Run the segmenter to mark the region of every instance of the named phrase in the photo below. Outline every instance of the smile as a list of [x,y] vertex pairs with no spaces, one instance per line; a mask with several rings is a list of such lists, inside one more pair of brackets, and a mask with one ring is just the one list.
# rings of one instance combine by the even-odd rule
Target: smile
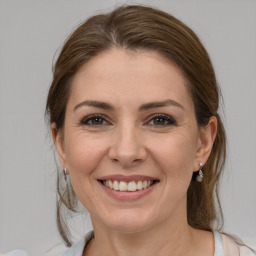
[[101,177],[97,179],[97,180],[103,189],[108,195],[115,199],[122,200],[120,201],[125,201],[136,200],[145,196],[150,193],[157,186],[154,186],[160,182],[159,178],[141,175],[133,175],[129,176],[121,175],[109,175],[107,176]]
[[154,182],[153,180],[143,180],[145,181],[140,180],[136,182],[134,181],[127,182],[125,181],[121,181],[113,180],[115,181],[108,180],[104,180],[102,181],[103,185],[104,185],[109,188],[118,191],[128,191],[132,192],[140,190],[146,189],[151,186]]

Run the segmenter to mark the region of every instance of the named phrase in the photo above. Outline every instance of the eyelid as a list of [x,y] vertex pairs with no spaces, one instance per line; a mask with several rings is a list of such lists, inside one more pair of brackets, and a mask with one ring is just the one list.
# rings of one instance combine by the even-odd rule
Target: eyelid
[[[148,117],[147,118],[145,122],[144,123],[143,121],[144,125],[154,126],[159,128],[169,126],[177,125],[177,121],[171,116],[169,114],[157,113],[155,114],[153,114]],[[79,120],[78,125],[85,126],[92,126],[98,127],[108,125],[112,125],[111,120],[112,119],[108,118],[105,114],[97,113],[99,114],[95,113],[94,114],[90,114],[86,116],[84,116]],[[162,118],[169,122],[168,124],[162,124],[156,125],[158,124],[149,124],[150,122],[154,120],[154,118]],[[90,124],[86,123],[93,119],[94,118],[102,118],[104,123],[105,121],[106,123],[104,124]]]
[[[91,114],[89,115],[88,115],[80,119],[82,120],[79,121],[79,125],[95,126],[98,126],[109,125],[112,123],[109,121],[109,117],[108,119],[107,116],[103,114]],[[109,124],[96,125],[90,124],[86,124],[86,122],[91,120],[92,119],[94,118],[102,118],[104,121],[108,123]]]
[[163,118],[169,121],[170,123],[171,121],[171,124],[159,125],[149,125],[151,126],[155,126],[162,127],[160,126],[164,127],[168,126],[177,125],[177,121],[171,116],[167,114],[164,114],[160,113],[158,114],[154,114],[148,117],[146,123],[147,124],[155,118]]

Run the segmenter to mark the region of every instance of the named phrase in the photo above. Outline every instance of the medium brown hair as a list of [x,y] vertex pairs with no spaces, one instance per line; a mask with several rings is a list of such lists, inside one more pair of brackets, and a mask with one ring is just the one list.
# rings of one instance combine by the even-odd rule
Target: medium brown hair
[[[204,178],[202,183],[198,183],[195,178],[198,173],[194,174],[187,192],[187,216],[189,225],[195,228],[204,230],[221,229],[223,222],[222,213],[219,200],[218,191],[220,177],[224,166],[226,155],[226,138],[224,128],[220,117],[218,113],[220,93],[212,64],[207,52],[197,36],[189,27],[171,15],[154,8],[136,5],[119,7],[109,13],[97,15],[88,19],[73,32],[65,43],[56,62],[54,69],[53,80],[49,92],[46,107],[46,115],[49,119],[49,123],[55,123],[58,133],[62,131],[64,123],[66,106],[68,101],[72,84],[72,79],[81,66],[97,55],[112,48],[118,48],[130,50],[144,50],[156,52],[178,66],[183,73],[188,90],[192,97],[195,108],[195,114],[198,126],[207,126],[210,116],[215,116],[218,121],[217,135],[213,145],[212,151],[207,162],[204,167]],[[77,200],[71,184],[63,186],[58,171],[57,188],[58,193],[57,210],[57,221],[59,231],[67,246],[71,246],[68,228],[65,221],[65,217],[60,209],[68,209],[76,212]]]

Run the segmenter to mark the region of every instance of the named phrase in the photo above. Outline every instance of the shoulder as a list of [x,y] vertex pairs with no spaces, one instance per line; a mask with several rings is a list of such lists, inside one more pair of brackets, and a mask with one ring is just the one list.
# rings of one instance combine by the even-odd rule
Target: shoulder
[[246,246],[242,246],[238,245],[235,241],[226,235],[225,234],[221,234],[223,243],[224,253],[225,256],[256,256],[256,254],[248,248]]
[[22,250],[16,250],[9,252],[5,254],[0,254],[0,256],[28,256],[26,252]]
[[59,255],[60,256],[71,256],[73,255],[82,256],[82,253],[84,248],[85,242],[85,238],[83,238],[83,239],[79,241],[79,242],[75,244],[71,247]]
[[60,256],[74,256],[74,255],[78,256],[82,256],[84,249],[89,242],[94,236],[94,235],[93,231],[91,231],[84,236],[79,242],[75,244],[71,247],[59,255]]

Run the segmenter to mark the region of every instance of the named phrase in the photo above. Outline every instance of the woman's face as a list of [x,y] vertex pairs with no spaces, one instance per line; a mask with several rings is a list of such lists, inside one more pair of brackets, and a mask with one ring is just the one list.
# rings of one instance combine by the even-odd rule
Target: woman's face
[[206,154],[204,148],[204,135],[201,129],[197,126],[192,99],[186,88],[183,75],[175,66],[156,53],[143,51],[133,52],[117,49],[112,49],[93,58],[78,71],[73,80],[71,93],[67,106],[63,134],[56,134],[55,140],[63,168],[67,168],[76,195],[90,213],[93,223],[107,227],[113,230],[128,232],[135,232],[142,231],[164,222],[173,220],[177,221],[186,220],[186,195],[193,171],[199,170],[199,162],[206,162]]

